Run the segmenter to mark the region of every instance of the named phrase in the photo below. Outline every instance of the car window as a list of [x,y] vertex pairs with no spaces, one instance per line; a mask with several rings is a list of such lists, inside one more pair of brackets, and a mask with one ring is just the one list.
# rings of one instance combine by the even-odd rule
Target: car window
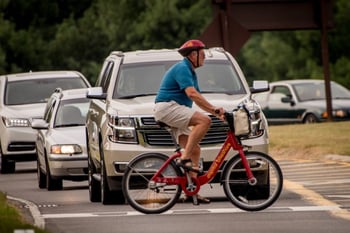
[[[323,100],[326,98],[325,91],[325,87],[323,82],[321,83],[309,83],[295,84],[294,87],[300,101],[319,100]],[[347,99],[350,98],[350,94],[349,90],[348,90],[342,86],[336,83],[332,82],[331,84],[331,88],[332,98],[340,99],[343,98]]]
[[291,96],[291,93],[289,88],[285,86],[277,86],[273,87],[273,88],[271,92],[271,94],[277,93],[282,94],[285,96]]
[[245,90],[240,78],[230,62],[226,61],[207,61],[205,65],[195,70],[197,74],[200,89],[202,93],[216,93],[237,94],[246,94],[246,90]]
[[114,90],[113,98],[117,98],[130,97],[141,95],[155,95],[158,91],[159,86],[162,78],[164,74],[169,67],[177,61],[172,62],[158,63],[147,63],[129,64],[125,64],[121,65],[116,84],[118,86]]
[[114,67],[114,63],[112,62],[108,62],[107,65],[106,69],[102,69],[104,70],[105,70],[105,71],[102,76],[101,78],[100,85],[101,86],[104,93],[106,93],[107,92],[111,77],[113,68]]
[[[172,61],[174,62],[153,63],[126,64],[122,65],[117,79],[117,88],[114,88],[113,98],[122,98],[146,95],[155,95],[158,91],[161,80],[164,74],[176,61]],[[202,67],[196,70],[200,88],[202,93],[215,93],[238,94],[245,94],[246,92],[240,78],[233,68],[232,63],[225,61],[209,61]]]
[[61,127],[76,126],[85,125],[85,124],[87,113],[89,106],[89,100],[85,99],[81,99],[79,100],[73,99],[75,100],[71,100],[61,101],[59,106],[57,110],[54,127]]
[[63,90],[68,89],[80,88],[87,87],[86,83],[81,79],[79,78],[52,78],[48,79],[35,79],[19,81],[8,82],[6,87],[5,94],[5,105],[17,105],[39,103],[45,103],[54,91],[58,87],[62,88]]
[[344,87],[337,83],[333,82],[331,84],[332,98],[341,99],[349,99],[350,97],[350,91]]

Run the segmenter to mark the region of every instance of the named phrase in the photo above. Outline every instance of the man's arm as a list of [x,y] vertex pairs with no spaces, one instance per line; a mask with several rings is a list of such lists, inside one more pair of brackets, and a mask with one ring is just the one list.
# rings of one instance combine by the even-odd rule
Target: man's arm
[[[211,104],[193,87],[187,87],[185,90],[186,95],[192,100],[196,103],[197,107],[198,106],[205,111],[210,113],[214,115],[223,115],[224,113],[224,109],[220,107],[216,107]],[[215,111],[219,109],[219,113]]]

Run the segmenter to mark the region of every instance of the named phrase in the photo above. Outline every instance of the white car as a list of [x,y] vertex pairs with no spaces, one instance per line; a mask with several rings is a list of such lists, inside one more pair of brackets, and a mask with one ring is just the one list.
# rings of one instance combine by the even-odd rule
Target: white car
[[87,89],[76,89],[63,91],[58,88],[52,95],[48,102],[43,119],[33,119],[32,124],[32,128],[38,130],[37,141],[36,139],[38,183],[39,188],[47,188],[47,190],[61,190],[63,187],[63,180],[82,181],[87,179],[87,162],[86,141],[85,126],[86,116],[89,106],[89,101],[86,97]]
[[88,80],[80,73],[75,71],[47,71],[43,72],[33,72],[13,74],[4,75],[0,76],[0,153],[1,173],[11,173],[15,172],[15,161],[32,161],[36,160],[36,152],[35,147],[36,131],[31,128],[30,118],[42,118],[46,104],[48,99],[55,89],[59,87],[63,89],[83,88],[90,87]]

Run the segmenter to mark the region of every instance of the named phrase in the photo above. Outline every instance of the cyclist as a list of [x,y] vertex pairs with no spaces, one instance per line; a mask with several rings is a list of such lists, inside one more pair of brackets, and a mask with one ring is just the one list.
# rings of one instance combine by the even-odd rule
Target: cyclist
[[[177,51],[185,58],[171,67],[165,74],[163,78],[157,95],[155,101],[154,115],[156,120],[163,122],[170,126],[175,134],[179,144],[184,150],[180,159],[177,164],[191,172],[191,176],[197,176],[200,171],[199,165],[200,155],[200,142],[210,127],[211,121],[209,116],[201,112],[192,109],[193,102],[204,111],[217,116],[223,120],[224,108],[211,105],[202,95],[201,96],[195,69],[202,66],[205,58],[204,43],[199,40],[189,40],[182,45]],[[210,199],[197,195],[198,201],[202,203],[209,203]],[[184,201],[190,198],[185,196]]]

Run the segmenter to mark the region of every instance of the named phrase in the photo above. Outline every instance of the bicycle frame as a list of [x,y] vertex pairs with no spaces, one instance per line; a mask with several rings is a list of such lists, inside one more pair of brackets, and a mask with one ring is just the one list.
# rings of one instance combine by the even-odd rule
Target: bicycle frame
[[191,178],[196,187],[192,191],[187,189],[187,176],[167,177],[162,177],[161,174],[164,169],[175,159],[181,157],[181,151],[177,151],[166,160],[166,161],[154,175],[151,180],[156,183],[164,183],[172,185],[180,185],[185,194],[191,196],[197,194],[199,191],[201,186],[208,183],[213,179],[224,162],[230,148],[239,152],[239,154],[242,160],[242,163],[245,169],[249,184],[256,184],[256,179],[253,174],[244,153],[244,147],[240,144],[238,140],[232,131],[228,129],[226,139],[215,159],[212,163],[210,167],[207,172],[200,176]]

